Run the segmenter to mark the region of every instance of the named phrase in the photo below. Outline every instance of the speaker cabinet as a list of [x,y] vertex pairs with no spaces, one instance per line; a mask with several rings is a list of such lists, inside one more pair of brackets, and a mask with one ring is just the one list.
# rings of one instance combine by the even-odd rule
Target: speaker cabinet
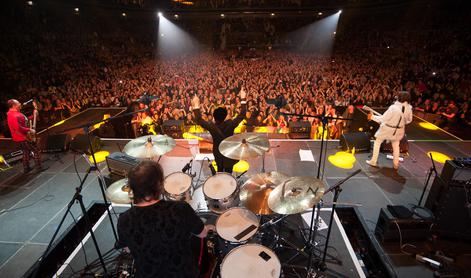
[[355,148],[355,151],[358,152],[362,151],[365,152],[369,152],[371,148],[370,136],[369,133],[365,132],[354,132],[352,133],[346,133],[341,135],[339,142],[339,144],[342,150],[346,151]]
[[413,240],[426,239],[429,233],[430,226],[432,225],[432,220],[422,219],[413,215],[411,218],[401,219],[393,216],[387,209],[381,208],[375,230],[375,234],[377,238],[381,241],[392,241],[399,240],[399,228],[402,235],[403,240]]
[[[409,147],[409,146],[406,134],[400,141],[400,153],[404,154],[408,153]],[[393,153],[391,142],[387,141],[383,141],[380,148],[381,152]]]
[[61,134],[51,135],[49,135],[44,139],[41,140],[43,141],[42,148],[42,152],[50,153],[51,152],[62,152],[68,150],[71,139],[70,135],[65,133]]
[[[88,154],[91,154],[90,144],[89,143],[88,136],[83,134],[77,134],[73,139],[70,144],[70,149],[71,149],[78,152],[84,152]],[[101,148],[101,141],[99,137],[92,135],[90,135],[90,139],[93,150],[95,152],[99,151]]]

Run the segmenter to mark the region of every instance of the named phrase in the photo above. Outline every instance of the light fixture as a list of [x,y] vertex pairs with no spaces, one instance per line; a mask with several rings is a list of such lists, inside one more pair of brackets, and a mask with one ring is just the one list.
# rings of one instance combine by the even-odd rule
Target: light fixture
[[180,17],[178,16],[180,15],[176,14],[175,13],[174,18],[178,19]]
[[387,46],[387,49],[390,49],[390,46]]
[[275,17],[275,13],[274,13],[269,14],[273,17],[274,15]]
[[324,14],[322,12],[318,12],[318,15],[321,16]]
[[158,17],[162,17],[163,16],[162,12],[158,12]]
[[335,32],[334,30],[333,35],[336,35],[336,31]]
[[127,14],[123,12],[121,15],[124,17],[128,16],[127,15]]
[[29,6],[33,6],[33,1],[27,1],[27,3]]
[[432,72],[432,76],[433,74],[435,77],[436,73],[437,72]]
[[224,15],[223,13],[219,15],[223,18],[225,17],[225,14]]
[[342,10],[339,10],[338,13],[341,14],[342,12]]
[[79,8],[75,8],[74,11],[78,13],[79,12]]

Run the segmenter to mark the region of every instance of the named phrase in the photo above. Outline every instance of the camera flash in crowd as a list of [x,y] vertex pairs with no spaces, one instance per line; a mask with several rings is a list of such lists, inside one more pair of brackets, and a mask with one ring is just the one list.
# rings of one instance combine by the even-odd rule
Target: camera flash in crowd
[[126,17],[127,15],[127,14],[123,12],[122,15],[122,17]]
[[27,3],[29,6],[33,6],[33,1],[27,1]]
[[436,72],[432,72],[432,75],[435,76],[436,74]]
[[75,8],[74,11],[78,13],[79,12],[79,8]]

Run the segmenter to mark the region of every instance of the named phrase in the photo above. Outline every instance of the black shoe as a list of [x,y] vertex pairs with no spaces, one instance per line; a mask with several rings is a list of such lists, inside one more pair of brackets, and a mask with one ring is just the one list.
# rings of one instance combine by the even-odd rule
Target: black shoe
[[50,168],[48,166],[44,166],[40,165],[42,166],[37,166],[37,170],[35,171],[40,172],[42,172]]

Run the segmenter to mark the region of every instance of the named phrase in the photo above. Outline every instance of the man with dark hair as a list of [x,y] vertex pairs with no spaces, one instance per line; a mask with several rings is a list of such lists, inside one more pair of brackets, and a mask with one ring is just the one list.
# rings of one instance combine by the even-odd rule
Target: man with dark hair
[[219,172],[223,172],[232,173],[233,167],[238,161],[225,157],[220,153],[219,148],[220,143],[225,139],[233,135],[235,129],[245,117],[247,109],[246,98],[246,93],[243,87],[240,91],[239,96],[241,100],[241,110],[235,119],[226,119],[228,113],[225,107],[218,107],[213,111],[214,123],[202,119],[200,109],[200,101],[197,95],[194,96],[191,102],[193,111],[194,111],[196,123],[200,125],[205,129],[209,131],[213,139],[213,153],[217,166]]
[[179,277],[190,278],[198,276],[197,256],[191,247],[191,237],[196,236],[202,238],[206,237],[207,231],[202,221],[188,203],[180,201],[168,201],[159,199],[163,190],[164,177],[162,167],[155,161],[143,161],[129,172],[128,181],[133,194],[133,207],[124,213],[120,215],[117,226],[119,238],[118,247],[128,247],[135,261],[136,269],[136,277],[142,278],[147,277]]
[[28,140],[28,134],[30,133],[34,134],[35,130],[28,127],[28,119],[25,115],[20,112],[22,105],[20,102],[15,99],[9,99],[8,102],[9,110],[7,114],[7,120],[10,130],[13,141],[18,143],[23,153],[22,164],[23,162],[24,174],[32,170],[29,164],[31,152],[33,155],[36,167],[40,170],[45,170],[42,168],[40,152],[35,142]]
[[410,100],[410,94],[406,91],[400,91],[396,97],[396,101],[388,109],[383,115],[375,115],[369,114],[367,119],[371,119],[381,124],[375,135],[375,140],[371,159],[365,162],[371,166],[376,167],[379,154],[380,147],[383,141],[387,140],[391,141],[393,152],[393,166],[396,171],[399,167],[400,143],[401,139],[404,137],[405,131],[405,125],[409,124],[413,120],[412,106],[409,104]]

